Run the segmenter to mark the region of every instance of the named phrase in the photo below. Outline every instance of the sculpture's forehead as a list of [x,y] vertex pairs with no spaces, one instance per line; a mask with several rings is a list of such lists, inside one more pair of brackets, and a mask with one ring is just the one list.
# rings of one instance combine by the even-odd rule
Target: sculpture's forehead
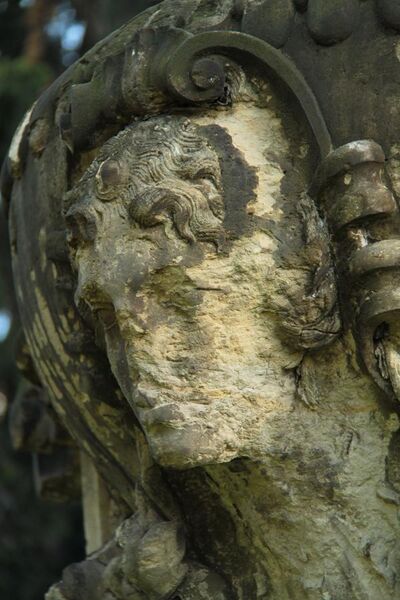
[[121,132],[103,145],[99,154],[102,156],[115,152],[124,152],[125,151],[143,154],[150,149],[155,147],[166,148],[170,148],[172,143],[179,144],[188,148],[192,145],[196,148],[200,148],[204,142],[204,138],[202,141],[201,130],[194,120],[183,116],[168,116],[160,115],[145,121],[139,121],[127,127]]
[[206,128],[197,125],[195,121],[186,117],[178,116],[158,116],[145,121],[135,123],[107,141],[98,151],[97,155],[79,181],[79,185],[83,185],[89,180],[96,176],[99,168],[103,162],[111,158],[128,163],[133,176],[135,172],[135,166],[140,165],[148,168],[154,162],[160,161],[160,165],[167,160],[167,166],[171,171],[180,167],[179,161],[183,159],[187,161],[200,155],[212,157],[215,144],[207,134]]
[[[148,169],[152,162],[167,162],[166,167],[178,171],[183,159],[187,162],[200,156],[222,163],[221,167],[226,170],[229,161],[233,165],[238,177],[242,179],[245,163],[256,169],[265,169],[268,155],[273,155],[273,162],[277,164],[287,161],[293,152],[301,146],[306,155],[305,139],[288,139],[284,127],[287,119],[276,110],[258,107],[250,102],[244,102],[228,109],[211,109],[206,113],[188,115],[160,115],[131,125],[105,143],[99,150],[97,156],[80,181],[81,185],[95,176],[102,162],[110,158],[126,162],[129,166],[131,175],[135,175],[135,167],[139,164]],[[232,153],[232,147],[237,149],[242,159],[238,161],[238,153]],[[293,126],[291,133],[293,138]]]
[[69,205],[93,194],[96,190],[96,178],[102,164],[111,159],[118,161],[126,170],[126,185],[139,194],[144,186],[161,183],[169,178],[195,184],[193,178],[197,173],[196,168],[206,165],[208,173],[216,174],[225,209],[224,226],[229,235],[237,237],[258,227],[255,218],[280,219],[282,204],[282,185],[293,189],[289,192],[295,204],[295,195],[305,188],[310,161],[308,155],[308,139],[297,130],[294,141],[286,133],[284,117],[276,109],[256,106],[253,102],[243,102],[228,110],[211,109],[206,113],[193,114],[189,117],[184,115],[159,116],[133,124],[103,145],[94,161],[69,196]]

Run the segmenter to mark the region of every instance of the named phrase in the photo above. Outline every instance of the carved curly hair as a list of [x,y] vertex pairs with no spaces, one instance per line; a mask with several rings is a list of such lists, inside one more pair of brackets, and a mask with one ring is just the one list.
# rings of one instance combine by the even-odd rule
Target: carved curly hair
[[68,218],[72,216],[83,195],[95,193],[96,197],[104,203],[118,199],[127,210],[131,218],[141,226],[151,227],[170,216],[179,234],[188,241],[203,240],[217,242],[223,235],[222,222],[224,211],[222,196],[221,172],[218,157],[198,128],[185,118],[163,117],[162,121],[157,117],[128,127],[104,145],[98,155],[75,188],[66,195],[64,207]]

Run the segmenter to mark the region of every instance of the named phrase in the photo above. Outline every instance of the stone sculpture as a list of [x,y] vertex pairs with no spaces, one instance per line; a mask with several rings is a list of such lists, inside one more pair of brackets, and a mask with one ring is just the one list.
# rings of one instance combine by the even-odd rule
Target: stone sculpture
[[[78,61],[38,100],[16,134],[2,176],[2,195],[8,205],[15,284],[24,330],[36,374],[60,419],[82,452],[83,492],[90,554],[85,562],[67,568],[62,581],[49,590],[47,600],[136,600],[371,599],[395,600],[400,592],[399,341],[399,163],[397,94],[400,83],[398,12],[395,1],[319,0],[299,1],[167,0],[133,20]],[[96,477],[105,499],[90,483]]]

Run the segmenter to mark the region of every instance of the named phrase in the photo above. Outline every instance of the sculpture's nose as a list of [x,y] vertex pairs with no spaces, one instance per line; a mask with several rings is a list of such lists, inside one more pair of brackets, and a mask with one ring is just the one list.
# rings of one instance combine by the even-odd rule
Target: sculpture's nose
[[66,215],[66,222],[68,230],[68,243],[74,247],[81,243],[90,242],[94,240],[97,232],[96,219],[90,208],[82,203],[81,205],[72,206],[68,211]]

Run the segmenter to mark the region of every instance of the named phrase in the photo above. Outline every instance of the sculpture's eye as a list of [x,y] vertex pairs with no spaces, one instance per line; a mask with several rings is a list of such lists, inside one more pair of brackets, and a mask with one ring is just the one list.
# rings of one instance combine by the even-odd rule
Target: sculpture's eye
[[196,180],[206,180],[212,183],[215,187],[219,187],[220,183],[220,177],[218,172],[214,169],[208,166],[197,169],[193,177],[195,181]]
[[96,175],[96,186],[99,197],[104,200],[110,200],[114,198],[119,187],[126,181],[127,177],[126,178],[127,171],[124,166],[118,161],[114,159],[108,159],[102,163],[99,168]]

